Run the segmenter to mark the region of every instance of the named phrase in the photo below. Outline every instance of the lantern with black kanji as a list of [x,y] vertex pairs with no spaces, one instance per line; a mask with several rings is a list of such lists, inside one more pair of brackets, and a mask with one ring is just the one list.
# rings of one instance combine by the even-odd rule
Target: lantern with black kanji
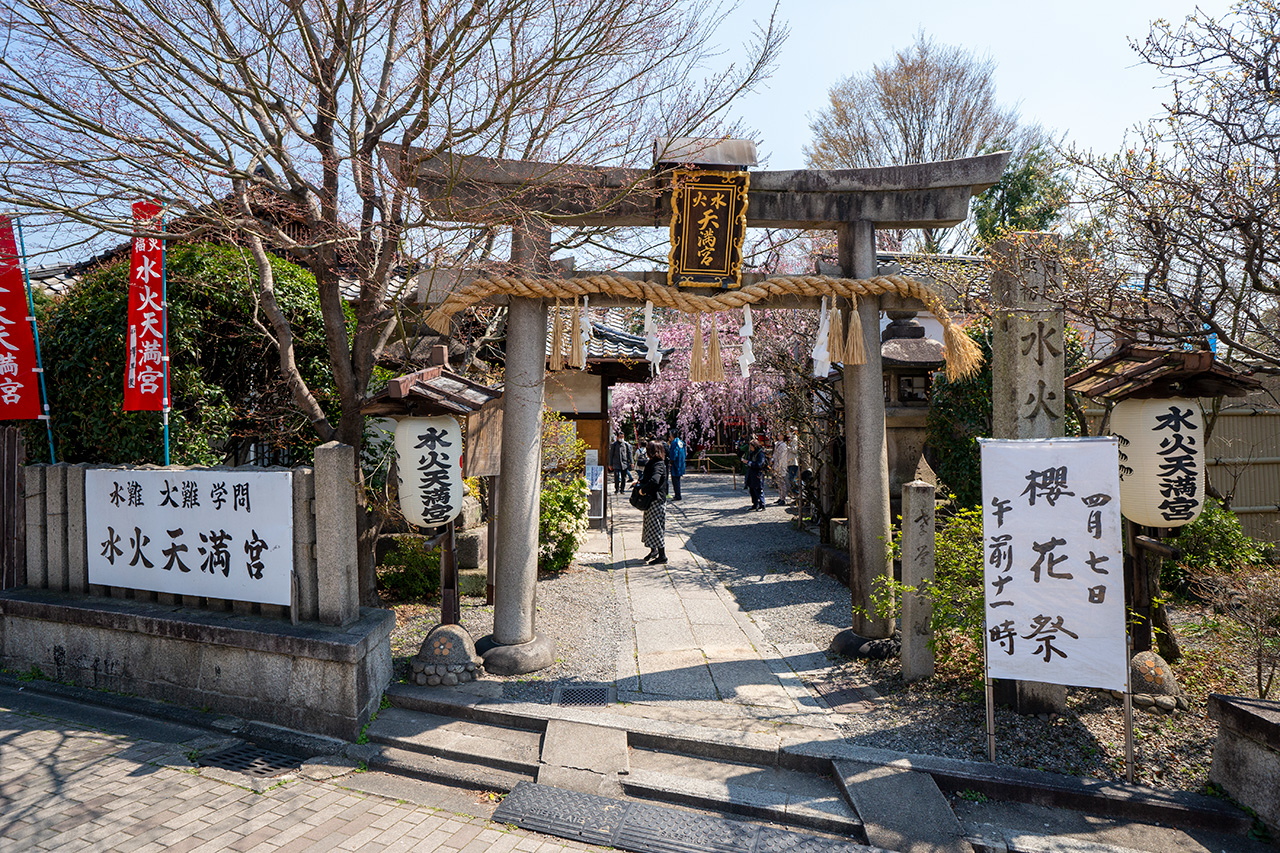
[[1204,422],[1197,401],[1183,398],[1162,399],[1127,399],[1116,404],[1111,416],[1111,432],[1120,439],[1120,493],[1122,514],[1137,525],[1161,528],[1179,527],[1193,522],[1203,509],[1205,484]]
[[463,447],[461,429],[457,420],[449,416],[403,418],[396,423],[395,434],[400,506],[407,520],[412,524],[429,528],[445,525],[459,515],[463,506],[464,488],[462,473],[462,455]]

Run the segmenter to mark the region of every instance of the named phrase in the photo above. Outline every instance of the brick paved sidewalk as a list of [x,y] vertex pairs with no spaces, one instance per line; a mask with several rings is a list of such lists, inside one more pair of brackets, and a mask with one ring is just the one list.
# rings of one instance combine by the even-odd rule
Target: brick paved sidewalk
[[250,777],[195,768],[186,756],[192,744],[161,743],[90,730],[72,723],[8,709],[0,695],[0,851],[127,851],[131,853],[205,851],[421,851],[552,853],[556,851],[586,851],[600,848],[512,829],[489,821],[355,790],[364,773],[319,782],[298,774],[255,794]]

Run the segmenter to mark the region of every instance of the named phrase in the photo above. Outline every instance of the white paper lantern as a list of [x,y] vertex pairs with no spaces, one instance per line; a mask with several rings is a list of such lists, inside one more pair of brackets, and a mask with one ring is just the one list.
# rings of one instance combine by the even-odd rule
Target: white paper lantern
[[456,518],[461,512],[464,494],[462,467],[463,444],[460,425],[454,418],[446,416],[405,418],[398,421],[395,432],[400,507],[409,523],[424,527],[438,527]]
[[1122,514],[1136,524],[1153,527],[1178,527],[1191,523],[1203,510],[1205,478],[1204,425],[1200,409],[1194,400],[1174,399],[1131,399],[1118,402],[1111,414],[1111,432],[1119,438],[1121,474],[1120,490]]

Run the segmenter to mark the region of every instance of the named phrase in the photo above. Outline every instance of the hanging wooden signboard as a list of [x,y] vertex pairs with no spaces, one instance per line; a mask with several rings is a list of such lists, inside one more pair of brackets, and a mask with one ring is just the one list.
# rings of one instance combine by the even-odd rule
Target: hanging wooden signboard
[[749,173],[742,171],[679,169],[674,172],[672,201],[671,248],[669,263],[669,283],[673,285],[736,288],[741,284],[742,247],[745,234]]

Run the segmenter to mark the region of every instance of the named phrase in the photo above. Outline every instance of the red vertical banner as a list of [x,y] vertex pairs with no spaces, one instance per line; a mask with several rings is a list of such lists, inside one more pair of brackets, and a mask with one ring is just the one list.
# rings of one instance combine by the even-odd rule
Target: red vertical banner
[[[163,284],[164,242],[159,238],[138,236],[134,238],[131,257],[128,304],[127,357],[124,381],[124,411],[161,411],[165,409],[168,365],[167,360],[166,323]],[[159,220],[160,206],[149,202],[138,202],[132,206],[136,230],[158,231],[162,225]]]
[[0,215],[0,419],[36,419],[42,414],[36,351],[29,312],[29,306],[11,219]]

